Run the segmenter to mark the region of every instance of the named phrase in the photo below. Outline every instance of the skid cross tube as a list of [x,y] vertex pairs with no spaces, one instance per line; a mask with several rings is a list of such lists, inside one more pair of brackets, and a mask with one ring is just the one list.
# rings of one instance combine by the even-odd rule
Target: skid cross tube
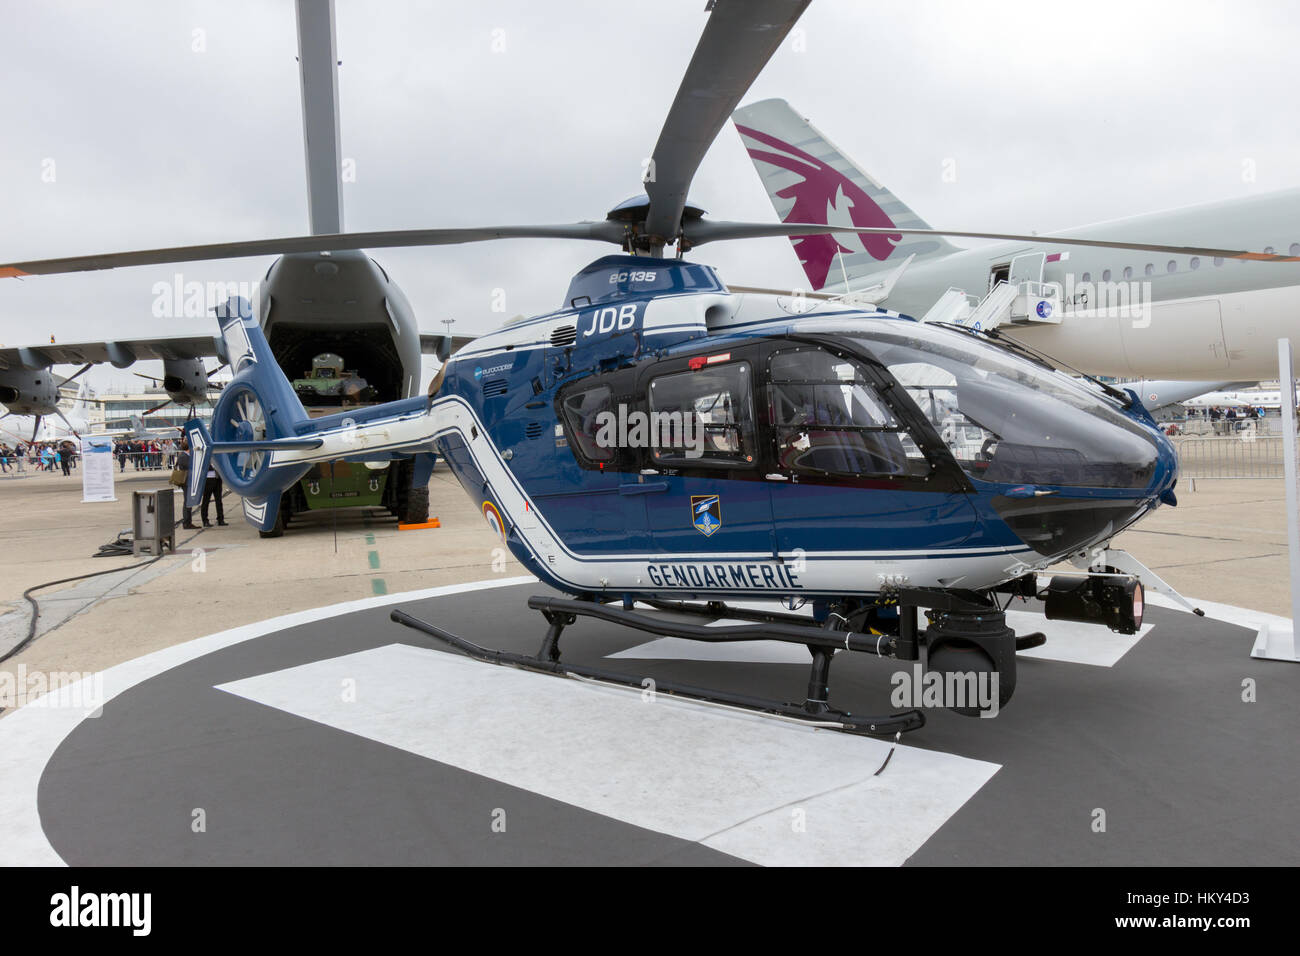
[[[888,635],[828,630],[815,625],[774,620],[778,615],[766,615],[761,623],[713,627],[660,619],[616,606],[569,599],[535,596],[528,599],[528,606],[545,614],[559,613],[591,617],[663,636],[671,636],[706,642],[727,642],[757,640],[774,640],[830,650],[850,650],[885,657],[893,657],[893,643]],[[699,616],[719,617],[729,615],[741,616],[742,612],[720,605],[697,608],[686,605],[672,605],[665,602],[663,606],[672,611]]]
[[[812,700],[819,675],[823,688],[834,648],[845,646],[833,641],[833,647],[810,647],[814,655],[813,677],[810,681],[809,701],[798,704],[655,679],[645,679],[606,669],[559,662],[558,634],[580,614],[625,623],[620,611],[587,602],[556,600],[557,607],[534,608],[544,612],[550,627],[537,657],[484,647],[400,610],[391,611],[390,620],[431,636],[479,661],[565,677],[593,680],[707,703],[742,709],[762,715],[774,716],[845,732],[879,735],[893,735],[921,728],[925,723],[925,715],[916,709],[888,715],[860,715],[831,709],[823,692],[821,700]],[[665,625],[640,616],[635,629],[671,634],[695,625]],[[746,636],[723,636],[721,640],[761,639],[753,628],[744,628]],[[556,599],[532,598],[529,603],[546,603]],[[706,631],[737,630],[730,628],[701,628]],[[800,642],[793,634],[778,639]],[[579,605],[575,610],[562,605]],[[820,629],[804,627],[813,633]],[[590,613],[597,610],[610,615]],[[837,632],[823,632],[826,637]]]

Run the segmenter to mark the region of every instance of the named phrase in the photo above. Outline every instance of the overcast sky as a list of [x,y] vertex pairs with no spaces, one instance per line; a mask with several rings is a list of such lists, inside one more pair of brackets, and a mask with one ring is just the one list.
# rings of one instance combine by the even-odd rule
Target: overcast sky
[[[783,96],[936,228],[1040,232],[1156,210],[1300,186],[1300,99],[1297,94],[1300,5],[1286,2],[1018,2],[816,0],[743,102]],[[6,97],[0,157],[0,261],[299,234],[308,232],[293,0],[123,0],[111,3],[9,1],[0,40],[0,77]],[[705,21],[703,0],[414,3],[337,0],[343,156],[355,162],[356,182],[344,184],[344,225],[350,230],[593,220],[640,189],[639,175]],[[374,255],[405,290],[424,329],[486,331],[513,314],[556,309],[573,272],[614,248],[592,243],[518,240],[461,247],[378,251]],[[153,284],[181,272],[186,281],[252,281],[263,276],[270,258],[0,281],[0,343],[12,345],[214,330],[202,320],[152,318]],[[698,173],[691,196],[715,218],[772,220],[775,216],[733,128],[727,124]],[[708,245],[691,257],[714,265],[734,284],[800,285],[803,275],[786,239]],[[110,368],[92,373],[98,388],[126,378]],[[506,291],[506,315],[490,311],[496,288]],[[955,161],[955,183],[941,176],[949,159]]]

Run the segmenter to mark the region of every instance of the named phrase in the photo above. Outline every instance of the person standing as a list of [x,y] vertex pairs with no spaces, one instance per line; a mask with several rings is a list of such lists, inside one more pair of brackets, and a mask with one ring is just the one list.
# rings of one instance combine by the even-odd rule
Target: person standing
[[[192,508],[187,504],[185,495],[191,466],[191,458],[186,441],[182,438],[179,443],[174,468],[179,474],[183,505],[182,528],[193,530],[200,530],[193,522]],[[205,486],[205,505],[206,503],[206,484]]]
[[214,467],[210,466],[206,474],[201,510],[202,523],[204,527],[212,527],[209,517],[209,502],[215,498],[217,522],[218,526],[226,526],[227,524],[224,519],[224,508],[222,499],[223,487],[221,479]]
[[71,477],[71,450],[65,446],[58,448],[57,455],[64,477]]

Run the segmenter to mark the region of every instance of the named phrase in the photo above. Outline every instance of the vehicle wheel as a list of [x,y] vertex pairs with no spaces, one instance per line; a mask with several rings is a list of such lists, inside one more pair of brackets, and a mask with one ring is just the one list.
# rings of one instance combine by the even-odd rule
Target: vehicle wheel
[[259,531],[260,538],[277,538],[284,535],[288,521],[287,510],[283,503],[277,512],[275,524],[270,530],[263,531]]
[[429,492],[428,487],[422,488],[413,488],[408,491],[405,515],[401,518],[404,524],[421,524],[429,521]]
[[398,462],[390,466],[388,479],[389,485],[385,490],[386,506],[392,515],[400,522],[404,522],[409,500],[413,471],[413,462],[408,460]]

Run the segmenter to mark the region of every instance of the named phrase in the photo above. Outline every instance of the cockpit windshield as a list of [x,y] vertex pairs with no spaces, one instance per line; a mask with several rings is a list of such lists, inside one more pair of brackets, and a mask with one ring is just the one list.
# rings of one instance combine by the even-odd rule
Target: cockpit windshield
[[864,349],[888,369],[930,421],[964,471],[973,478],[1002,483],[1026,483],[1105,488],[1144,488],[1152,479],[1159,452],[1153,436],[1088,387],[995,346],[954,332],[920,324],[881,323],[868,335],[854,335]]

